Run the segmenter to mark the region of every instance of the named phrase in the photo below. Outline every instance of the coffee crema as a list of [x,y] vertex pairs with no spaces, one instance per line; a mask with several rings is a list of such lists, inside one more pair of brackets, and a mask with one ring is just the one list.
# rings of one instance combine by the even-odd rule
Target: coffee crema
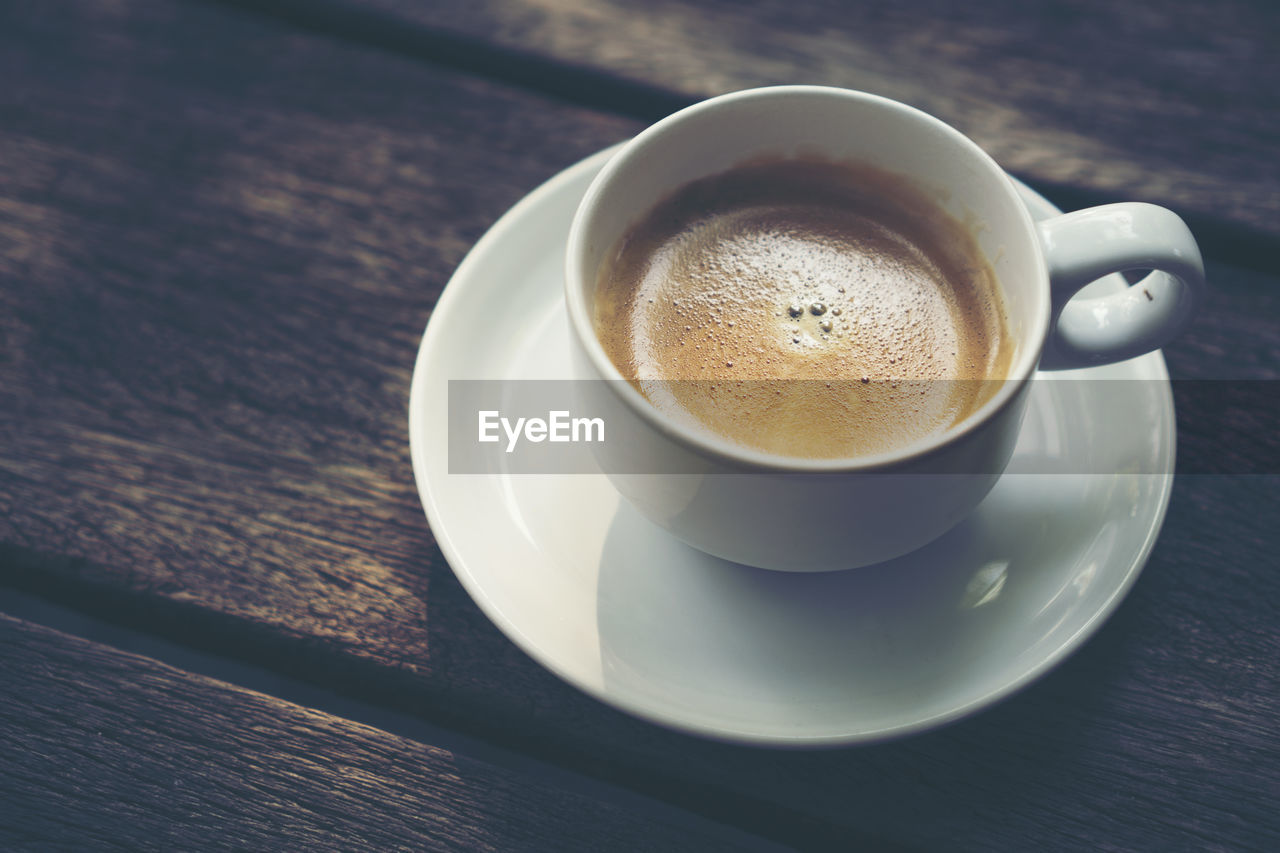
[[595,294],[594,322],[598,337],[617,369],[663,413],[741,445],[781,455],[814,458],[847,458],[892,451],[948,429],[988,401],[1006,376],[1013,350],[996,277],[968,229],[907,180],[865,165],[802,159],[760,159],[689,184],[667,197],[627,231],[601,263]]

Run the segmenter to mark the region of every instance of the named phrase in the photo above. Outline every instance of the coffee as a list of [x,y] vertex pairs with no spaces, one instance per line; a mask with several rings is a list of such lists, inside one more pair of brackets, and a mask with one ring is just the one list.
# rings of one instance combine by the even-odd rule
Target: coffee
[[979,408],[993,394],[1008,369],[1013,349],[995,275],[969,230],[908,181],[865,165],[798,159],[757,160],[687,185],[662,201],[627,232],[601,263],[595,296],[596,335],[616,367],[661,411],[741,445],[788,456],[840,459],[890,451],[949,428]]

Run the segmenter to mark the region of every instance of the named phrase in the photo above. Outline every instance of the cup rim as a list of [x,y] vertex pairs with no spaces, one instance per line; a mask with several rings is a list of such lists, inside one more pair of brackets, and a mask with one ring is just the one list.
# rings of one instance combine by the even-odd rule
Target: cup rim
[[679,444],[728,466],[769,472],[822,473],[859,473],[901,468],[954,445],[981,428],[1014,401],[1036,370],[1047,335],[1050,315],[1047,263],[1041,250],[1031,252],[1041,305],[1019,341],[1019,351],[1000,389],[976,411],[939,433],[887,452],[854,456],[811,458],[767,452],[722,439],[709,430],[694,428],[664,414],[621,374],[601,345],[587,308],[583,285],[586,281],[582,258],[587,225],[606,189],[624,163],[679,123],[732,102],[806,94],[851,99],[906,113],[947,136],[976,155],[998,179],[997,183],[1012,199],[1027,240],[1038,240],[1035,223],[1005,170],[975,142],[945,122],[917,108],[883,96],[857,90],[817,85],[780,85],[739,90],[703,100],[664,117],[622,144],[591,182],[571,221],[565,256],[565,298],[571,329],[599,377],[606,379],[611,390],[652,428]]

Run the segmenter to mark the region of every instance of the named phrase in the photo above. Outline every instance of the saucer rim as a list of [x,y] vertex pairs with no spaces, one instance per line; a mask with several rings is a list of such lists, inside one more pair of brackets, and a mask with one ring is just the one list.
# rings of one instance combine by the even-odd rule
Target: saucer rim
[[[447,319],[471,278],[471,270],[496,246],[500,246],[522,225],[526,215],[585,175],[599,171],[626,141],[589,155],[552,176],[514,204],[478,240],[456,268],[432,310],[418,350],[410,386],[408,421],[411,460],[418,493],[432,534],[452,572],[485,616],[526,655],[564,682],[605,705],[630,716],[681,733],[732,744],[774,748],[822,749],[881,743],[929,731],[957,722],[1011,697],[1051,672],[1080,648],[1110,618],[1135,585],[1147,563],[1164,524],[1172,494],[1176,448],[1176,417],[1167,367],[1159,349],[1119,364],[1138,364],[1151,379],[1162,382],[1162,443],[1167,461],[1166,473],[1145,475],[1163,478],[1162,488],[1148,499],[1158,502],[1148,530],[1112,593],[1078,629],[1023,673],[992,690],[944,712],[910,722],[873,729],[812,735],[777,731],[770,733],[692,722],[674,713],[634,704],[582,680],[551,656],[543,653],[537,643],[488,598],[451,535],[433,491],[428,470],[425,428],[428,362],[449,323]],[[1046,211],[1061,212],[1052,203],[1010,174],[1009,178],[1025,202],[1043,205]],[[1059,371],[1060,377],[1076,371]]]

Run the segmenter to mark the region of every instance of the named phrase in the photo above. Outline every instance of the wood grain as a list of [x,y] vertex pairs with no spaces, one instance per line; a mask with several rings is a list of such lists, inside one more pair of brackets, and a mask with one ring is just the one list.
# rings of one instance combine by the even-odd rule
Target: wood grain
[[[0,157],[16,166],[0,174],[4,357],[0,415],[6,448],[5,543],[80,561],[73,570],[81,578],[233,615],[290,636],[357,648],[387,625],[415,625],[425,617],[428,566],[439,560],[419,509],[407,457],[406,394],[417,342],[448,274],[485,227],[534,184],[635,127],[416,65],[248,23],[224,12],[168,6],[63,4],[0,22],[13,83],[0,98]],[[426,636],[383,636],[384,654],[430,668]],[[88,20],[69,45],[61,19],[70,7]],[[396,591],[392,597],[367,595],[372,586]]]
[[[1276,535],[1269,510],[1280,496],[1280,477],[1182,477],[1151,564],[1117,616],[1083,651],[1040,683],[988,713],[927,736],[871,748],[823,753],[778,753],[698,741],[637,722],[580,695],[525,658],[478,612],[447,568],[424,522],[410,475],[404,413],[416,343],[439,291],[467,248],[508,205],[566,164],[636,130],[637,124],[415,61],[306,34],[212,5],[65,2],[0,8],[0,162],[0,284],[0,581],[203,648],[240,657],[501,743],[785,843],[814,847],[897,845],[941,849],[1264,849],[1280,847],[1280,826],[1271,810],[1279,782]],[[1278,279],[1216,261],[1210,266],[1217,297],[1168,357],[1175,374],[1212,379],[1274,379],[1280,363]]]
[[[1005,0],[971,5],[931,0],[844,3],[833,0],[756,0],[748,4],[719,0],[670,0],[639,4],[616,0],[447,0],[425,4],[411,0],[271,0],[244,5],[300,24],[352,35],[418,55],[442,56],[513,83],[553,89],[561,95],[652,120],[683,103],[749,86],[795,83],[836,85],[876,92],[923,108],[968,133],[1008,169],[1043,189],[1057,186],[1083,193],[1084,203],[1127,198],[1171,205],[1204,231],[1223,221],[1251,231],[1258,239],[1232,246],[1274,269],[1274,247],[1259,243],[1280,237],[1280,161],[1273,155],[1280,141],[1280,100],[1271,82],[1280,78],[1280,10],[1273,4],[1241,0],[1214,3],[1115,3],[1104,0],[1051,0],[1037,4]],[[585,86],[555,66],[606,74],[607,83]]]
[[599,850],[603,849],[724,850],[764,849],[749,838],[674,811],[592,797],[545,780],[535,786],[520,772],[168,667],[157,662],[0,615],[0,735],[5,763],[0,780],[0,844],[7,850],[29,849],[484,850]]

